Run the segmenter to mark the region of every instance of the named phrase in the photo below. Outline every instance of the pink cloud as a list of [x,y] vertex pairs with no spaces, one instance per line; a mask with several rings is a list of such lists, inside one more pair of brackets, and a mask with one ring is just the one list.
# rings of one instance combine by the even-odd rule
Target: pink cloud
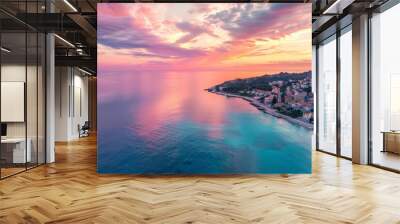
[[[311,24],[311,4],[274,4],[254,3],[252,4],[238,4],[215,11],[212,4],[200,4],[196,7],[192,7],[189,12],[195,18],[202,17],[201,21],[184,19],[177,16],[162,16],[153,10],[152,4],[99,4],[98,28],[99,56],[99,71],[106,71],[116,70],[145,71],[230,71],[240,69],[253,72],[266,72],[270,70],[283,71],[302,71],[310,69],[311,50],[310,46],[305,46],[301,49],[287,49],[270,46],[257,46],[255,42],[261,40],[265,42],[272,40],[279,40],[289,35],[302,30],[310,30]],[[270,58],[269,55],[286,54],[290,58],[304,52],[310,52],[310,58],[298,58],[291,61],[278,61],[252,62],[248,60],[239,61],[242,58],[267,55],[266,59]],[[182,44],[191,43],[194,39],[202,41],[202,37],[196,38],[203,34],[207,34],[211,37],[222,41],[218,46],[211,48],[189,47],[182,47]],[[163,28],[170,30],[178,30],[184,34],[173,43],[166,41],[165,37],[154,31]],[[216,34],[215,26],[229,35],[229,39]],[[228,64],[224,62],[231,58],[236,58],[237,64]],[[175,15],[179,15],[179,3],[169,10],[178,10]],[[170,7],[167,3],[164,7]]]
[[97,6],[98,18],[100,18],[105,15],[114,16],[129,16],[130,14],[130,9],[129,4],[117,3],[110,4],[108,3],[98,3]]
[[231,35],[237,39],[242,39],[253,38],[259,36],[263,36],[272,39],[277,39],[294,32],[311,26],[311,4],[296,4],[288,3],[286,4],[271,4],[270,8],[267,7],[259,9],[253,9],[254,4],[240,4],[233,8],[209,15],[209,18],[212,22],[221,24],[222,27],[231,33]]
[[176,43],[183,43],[188,42],[192,40],[198,36],[205,33],[211,36],[216,37],[217,37],[209,28],[191,23],[187,22],[179,22],[181,23],[176,23],[176,27],[180,29],[182,31],[186,33],[186,35],[180,38]]

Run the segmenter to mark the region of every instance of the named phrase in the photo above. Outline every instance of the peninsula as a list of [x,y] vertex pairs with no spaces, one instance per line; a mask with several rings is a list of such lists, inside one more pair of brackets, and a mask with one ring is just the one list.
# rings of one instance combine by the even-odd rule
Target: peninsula
[[313,99],[311,79],[311,71],[300,73],[288,73],[284,72],[276,74],[266,75],[243,79],[230,80],[207,89],[209,92],[230,97],[239,97],[249,102],[258,109],[269,114],[286,120],[309,129],[313,128],[314,115],[313,114]]

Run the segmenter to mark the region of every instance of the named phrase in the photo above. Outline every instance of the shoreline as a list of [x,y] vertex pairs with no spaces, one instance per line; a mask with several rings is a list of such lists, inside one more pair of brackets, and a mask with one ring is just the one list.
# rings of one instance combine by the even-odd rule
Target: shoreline
[[244,96],[229,93],[223,92],[217,92],[206,89],[208,92],[228,97],[233,97],[240,98],[247,101],[258,109],[260,110],[261,107],[261,111],[268,114],[278,118],[281,118],[287,120],[287,121],[305,128],[312,130],[315,126],[313,124],[307,123],[301,120],[296,119],[286,115],[278,113],[277,111],[263,104],[252,98]]

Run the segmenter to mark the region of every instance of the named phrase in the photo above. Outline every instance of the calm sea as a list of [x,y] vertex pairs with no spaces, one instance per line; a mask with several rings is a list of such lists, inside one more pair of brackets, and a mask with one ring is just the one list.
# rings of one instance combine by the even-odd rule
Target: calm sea
[[166,74],[125,74],[99,75],[98,129],[98,172],[103,173],[150,174],[229,174],[252,173],[311,173],[311,131],[296,125],[261,112],[245,101],[237,98],[229,98],[204,91],[204,89],[227,80],[237,78],[238,75],[230,74],[202,73],[170,73]]

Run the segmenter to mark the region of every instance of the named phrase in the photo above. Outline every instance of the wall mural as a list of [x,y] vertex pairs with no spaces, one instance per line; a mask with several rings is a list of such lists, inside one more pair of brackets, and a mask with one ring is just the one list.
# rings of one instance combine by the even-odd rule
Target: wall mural
[[151,174],[200,174],[311,173],[311,137],[313,125],[313,99],[311,77],[311,4],[255,3],[237,3],[233,4],[217,3],[198,4],[144,3],[103,3],[98,5],[98,173]]

